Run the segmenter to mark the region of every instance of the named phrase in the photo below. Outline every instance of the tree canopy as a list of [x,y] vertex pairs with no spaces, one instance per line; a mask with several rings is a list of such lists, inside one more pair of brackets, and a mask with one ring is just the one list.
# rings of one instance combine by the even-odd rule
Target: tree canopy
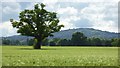
[[71,42],[75,44],[73,45],[79,45],[81,42],[81,45],[84,45],[87,38],[83,33],[79,32],[75,32],[72,36]]

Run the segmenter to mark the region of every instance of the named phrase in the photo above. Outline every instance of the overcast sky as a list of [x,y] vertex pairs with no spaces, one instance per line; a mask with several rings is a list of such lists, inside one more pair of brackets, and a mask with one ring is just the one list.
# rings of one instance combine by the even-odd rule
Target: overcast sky
[[[1,30],[0,36],[6,36],[17,35],[16,29],[14,27],[13,29],[10,21],[9,23],[9,19],[19,20],[18,15],[19,17],[19,12],[25,9],[33,9],[35,4],[38,3],[42,3],[46,4],[46,9],[50,11],[56,12],[58,13],[59,21],[60,19],[60,24],[64,24],[65,26],[65,27],[61,29],[63,30],[77,28],[91,28],[98,29],[104,31],[114,32],[118,32],[118,1],[116,0],[105,0],[107,1],[101,0],[93,0],[92,2],[89,0],[78,0],[70,1],[66,0],[62,1],[58,0],[36,0],[36,2],[33,2],[33,0],[31,0],[27,2],[17,0],[11,0],[7,1],[3,0],[0,4],[0,12],[1,10],[0,16],[2,16],[2,21],[0,23],[0,32]],[[0,19],[1,21],[1,17]]]

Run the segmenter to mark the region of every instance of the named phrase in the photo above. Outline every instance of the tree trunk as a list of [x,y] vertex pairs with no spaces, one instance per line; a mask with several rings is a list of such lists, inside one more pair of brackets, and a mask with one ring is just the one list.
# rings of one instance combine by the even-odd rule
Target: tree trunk
[[38,39],[37,40],[37,41],[35,45],[34,44],[34,49],[41,49],[42,40]]

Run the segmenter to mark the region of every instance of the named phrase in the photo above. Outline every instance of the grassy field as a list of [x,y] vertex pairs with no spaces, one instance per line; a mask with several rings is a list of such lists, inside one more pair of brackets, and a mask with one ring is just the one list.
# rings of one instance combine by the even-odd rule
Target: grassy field
[[118,48],[116,47],[45,47],[43,46],[41,50],[35,50],[31,47],[33,46],[3,46],[2,49],[2,62],[3,60],[2,65],[5,66],[117,66],[118,62]]

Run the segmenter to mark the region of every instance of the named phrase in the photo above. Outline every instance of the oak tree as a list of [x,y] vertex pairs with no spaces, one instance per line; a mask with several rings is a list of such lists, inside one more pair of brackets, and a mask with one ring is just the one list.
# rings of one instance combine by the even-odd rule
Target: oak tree
[[13,27],[19,29],[16,31],[22,35],[29,36],[30,36],[34,37],[37,41],[36,45],[34,45],[34,49],[41,49],[42,40],[49,36],[53,36],[53,33],[56,32],[60,31],[61,27],[64,27],[64,25],[58,25],[59,21],[58,16],[57,18],[57,13],[55,12],[50,12],[46,10],[45,11],[45,6],[42,2],[41,4],[36,4],[34,5],[34,9],[30,10],[29,9],[25,9],[25,10],[20,12],[19,17],[19,21],[16,21],[12,19],[9,20],[13,23],[12,24]]

